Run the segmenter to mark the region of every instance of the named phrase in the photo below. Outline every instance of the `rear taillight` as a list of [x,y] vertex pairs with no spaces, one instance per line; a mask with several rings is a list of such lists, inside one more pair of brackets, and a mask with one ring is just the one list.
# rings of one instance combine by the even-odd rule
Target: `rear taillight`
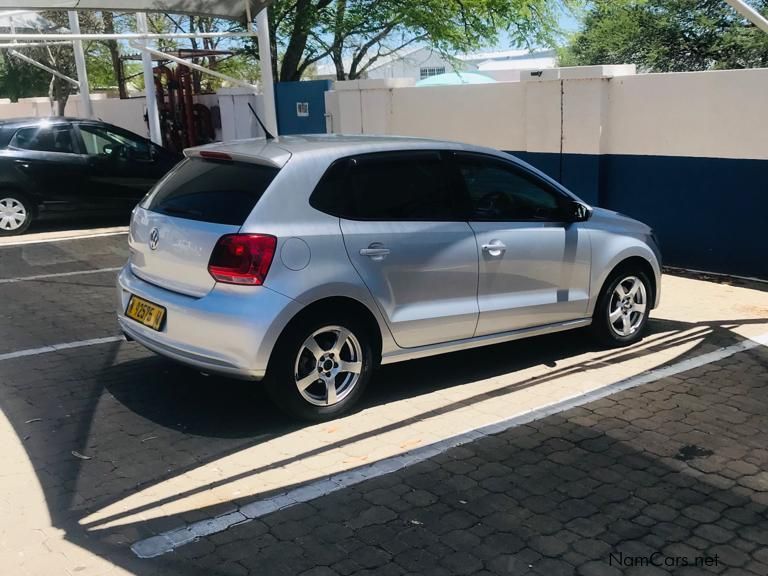
[[233,234],[223,236],[219,239],[214,249],[209,262],[208,269],[213,278],[219,282],[246,285],[262,285],[270,268],[275,253],[277,240],[274,236],[258,234]]

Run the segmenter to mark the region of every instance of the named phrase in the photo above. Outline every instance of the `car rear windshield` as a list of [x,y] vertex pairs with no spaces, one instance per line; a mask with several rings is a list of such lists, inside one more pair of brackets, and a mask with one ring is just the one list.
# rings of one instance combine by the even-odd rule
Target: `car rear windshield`
[[144,206],[148,210],[176,217],[207,222],[239,226],[243,224],[278,172],[277,168],[255,164],[190,158],[181,163],[165,178],[159,184]]

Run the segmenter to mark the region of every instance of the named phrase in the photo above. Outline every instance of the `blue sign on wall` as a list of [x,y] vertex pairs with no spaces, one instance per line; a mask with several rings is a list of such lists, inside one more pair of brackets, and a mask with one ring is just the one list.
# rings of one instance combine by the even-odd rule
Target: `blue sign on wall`
[[318,80],[313,81],[282,82],[275,85],[275,93],[279,133],[284,135],[297,134],[311,134],[326,133],[325,106],[324,93],[331,88],[331,80]]

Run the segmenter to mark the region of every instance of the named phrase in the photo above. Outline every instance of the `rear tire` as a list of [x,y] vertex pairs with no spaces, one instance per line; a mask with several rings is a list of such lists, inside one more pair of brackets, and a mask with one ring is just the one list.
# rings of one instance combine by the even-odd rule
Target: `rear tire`
[[362,395],[371,377],[375,363],[371,336],[365,323],[353,318],[326,313],[311,316],[289,326],[279,340],[271,358],[265,381],[266,390],[275,403],[291,416],[310,421],[323,421],[335,418],[351,410]]
[[598,300],[593,316],[592,331],[600,343],[608,347],[628,346],[643,338],[651,308],[652,291],[650,282],[645,272],[633,267],[624,267],[613,272],[604,285]]
[[33,218],[33,205],[25,195],[12,191],[0,191],[0,237],[5,236],[11,236],[23,234],[29,227]]

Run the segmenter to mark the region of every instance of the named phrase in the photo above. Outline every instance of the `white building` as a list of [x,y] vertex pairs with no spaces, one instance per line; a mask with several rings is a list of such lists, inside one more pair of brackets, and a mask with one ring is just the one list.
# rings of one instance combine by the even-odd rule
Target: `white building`
[[[537,51],[533,52],[519,49],[461,54],[449,59],[430,47],[423,46],[404,50],[395,55],[377,59],[366,71],[363,77],[372,79],[391,78],[410,78],[416,81],[432,76],[448,72],[474,72],[486,75],[500,81],[518,81],[522,70],[555,68],[556,64],[556,54],[554,50]],[[331,62],[318,65],[315,79],[336,79],[335,68]]]

